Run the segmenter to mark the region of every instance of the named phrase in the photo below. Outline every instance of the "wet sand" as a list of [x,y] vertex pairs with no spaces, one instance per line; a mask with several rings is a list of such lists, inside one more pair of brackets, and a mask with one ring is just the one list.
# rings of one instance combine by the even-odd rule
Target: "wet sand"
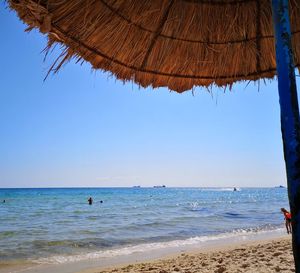
[[227,240],[222,243],[206,245],[205,247],[181,250],[177,249],[177,253],[175,250],[167,249],[163,252],[155,250],[145,253],[134,253],[129,256],[120,256],[113,259],[91,259],[83,261],[53,265],[41,264],[16,264],[12,266],[9,264],[0,264],[0,273],[54,273],[153,273],[221,273],[225,272],[229,273],[242,272],[248,273],[289,272],[295,272],[294,267],[292,253],[291,236],[284,235],[278,236],[277,237],[242,241]]
[[257,272],[261,273],[276,272],[295,272],[293,262],[291,242],[291,237],[285,237],[280,239],[247,243],[238,245],[212,249],[205,251],[189,253],[183,253],[179,255],[149,262],[138,263],[105,269],[91,269],[79,272],[82,273],[143,273],[202,273],[211,272],[216,273],[231,272],[229,273],[240,272]]

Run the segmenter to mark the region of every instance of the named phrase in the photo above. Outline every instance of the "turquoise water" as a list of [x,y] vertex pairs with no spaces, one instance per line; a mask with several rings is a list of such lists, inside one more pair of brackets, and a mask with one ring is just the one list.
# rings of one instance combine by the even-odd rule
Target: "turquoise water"
[[[226,188],[75,188],[58,189],[0,189],[0,261],[25,260],[62,262],[68,257],[81,257],[80,255],[107,253],[113,255],[119,251],[136,251],[140,246],[144,248],[150,245],[162,246],[174,242],[187,242],[193,240],[205,240],[219,236],[230,236],[234,234],[260,232],[268,230],[275,230],[283,227],[283,218],[279,211],[281,207],[288,207],[287,193],[286,189],[278,188],[243,188],[236,191]],[[93,196],[94,204],[90,206],[87,201],[89,196]],[[6,202],[2,203],[5,198]]]

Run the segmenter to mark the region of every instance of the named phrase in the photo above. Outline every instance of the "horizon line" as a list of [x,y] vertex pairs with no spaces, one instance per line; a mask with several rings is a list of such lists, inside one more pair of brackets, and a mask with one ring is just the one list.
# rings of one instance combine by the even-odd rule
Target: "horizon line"
[[167,188],[287,188],[287,187],[283,185],[265,186],[245,186],[241,187],[237,186],[173,186],[157,187],[157,185],[151,186],[136,186],[131,186],[95,186],[88,186],[60,187],[55,187],[57,186],[49,187],[0,187],[0,190],[5,189],[85,189],[89,188],[91,189],[95,189],[100,188],[98,189],[105,188],[133,188],[137,189],[142,188],[158,188],[162,189]]

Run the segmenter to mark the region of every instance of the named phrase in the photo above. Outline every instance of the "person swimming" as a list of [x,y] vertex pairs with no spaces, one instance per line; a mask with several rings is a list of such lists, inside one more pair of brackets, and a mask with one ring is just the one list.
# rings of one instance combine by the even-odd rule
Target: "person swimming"
[[292,218],[291,213],[286,210],[285,208],[281,208],[281,211],[284,215],[285,223],[287,231],[288,234],[292,233],[292,227],[291,222]]
[[88,204],[91,205],[93,204],[93,200],[92,197],[89,197],[88,200]]

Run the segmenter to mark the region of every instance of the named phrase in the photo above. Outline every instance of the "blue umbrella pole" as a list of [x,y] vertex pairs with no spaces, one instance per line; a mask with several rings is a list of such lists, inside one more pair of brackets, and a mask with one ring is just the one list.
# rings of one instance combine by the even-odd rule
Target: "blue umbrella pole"
[[272,0],[273,21],[275,33],[276,59],[277,66],[278,84],[279,97],[281,114],[281,127],[286,168],[289,201],[292,217],[292,231],[293,252],[295,263],[296,272],[300,273],[300,123],[295,74],[295,69],[293,59],[293,55],[291,39],[291,33],[289,11],[289,0]]

